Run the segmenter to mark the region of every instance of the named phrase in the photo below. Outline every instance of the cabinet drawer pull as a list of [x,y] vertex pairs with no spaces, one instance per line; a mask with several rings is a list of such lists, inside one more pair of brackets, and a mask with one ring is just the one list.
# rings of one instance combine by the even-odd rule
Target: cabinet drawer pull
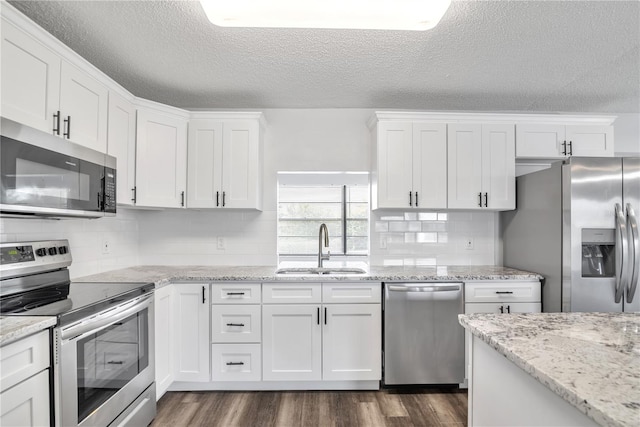
[[486,191],[484,196],[485,198],[484,204],[484,207],[488,207],[488,194]]
[[205,286],[202,286],[202,303],[204,304],[206,302],[205,293]]
[[222,206],[225,207],[226,205],[226,193],[224,190],[222,193]]
[[415,195],[415,206],[418,207],[419,205],[418,197],[418,193],[416,190]]
[[226,365],[229,366],[237,366],[244,365],[244,362],[226,362]]
[[216,207],[220,206],[219,205],[219,191],[216,191]]
[[184,207],[185,203],[185,193],[183,190],[181,193],[181,206]]
[[567,144],[566,140],[561,144],[563,148],[562,154],[564,155],[567,155]]
[[568,155],[572,156],[573,155],[572,150],[572,141],[569,141],[568,146],[569,148]]
[[125,363],[122,361],[107,361],[107,364],[116,365],[122,365]]
[[508,304],[507,309],[507,313],[510,313],[510,307]]
[[227,323],[226,326],[237,327],[243,327],[246,326],[242,323]]
[[504,307],[502,306],[500,306],[500,313],[504,313]]
[[320,307],[318,307],[317,310],[317,324],[320,325]]
[[496,294],[512,294],[515,292],[511,291],[495,291]]
[[324,324],[327,325],[327,307],[325,307],[324,310]]
[[227,296],[238,295],[245,295],[245,292],[227,292],[226,294]]
[[132,189],[132,199],[131,199],[134,204],[136,203],[137,195],[137,188],[135,185]]
[[413,206],[412,199],[412,193],[410,190],[409,195],[409,205],[412,206]]
[[482,194],[481,192],[477,194],[479,194],[479,201],[478,206],[481,207],[482,207]]

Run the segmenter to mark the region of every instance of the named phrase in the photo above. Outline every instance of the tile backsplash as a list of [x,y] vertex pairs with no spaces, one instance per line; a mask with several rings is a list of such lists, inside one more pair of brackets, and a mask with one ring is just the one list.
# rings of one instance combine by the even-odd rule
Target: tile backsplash
[[[445,265],[490,265],[499,264],[496,255],[497,225],[498,213],[487,212],[411,212],[379,210],[371,213],[370,261],[372,265],[422,265],[426,266]],[[469,241],[471,247],[467,247]]]
[[[117,216],[97,219],[63,219],[59,220],[37,219],[0,218],[0,242],[7,242],[58,239],[68,239],[73,260],[70,270],[70,277],[74,278],[106,271],[138,265],[138,221],[134,212],[119,209]],[[106,243],[107,249],[103,248]]]

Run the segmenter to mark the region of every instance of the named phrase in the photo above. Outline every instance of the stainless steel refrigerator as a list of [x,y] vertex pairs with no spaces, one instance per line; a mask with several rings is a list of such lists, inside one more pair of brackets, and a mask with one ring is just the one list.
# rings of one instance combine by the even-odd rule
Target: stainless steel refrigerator
[[517,202],[515,211],[501,213],[500,221],[503,243],[504,265],[541,273],[545,278],[543,285],[543,312],[640,312],[640,292],[638,288],[640,260],[637,214],[640,210],[640,158],[572,158],[566,161],[554,163],[551,168],[518,177],[516,183]]

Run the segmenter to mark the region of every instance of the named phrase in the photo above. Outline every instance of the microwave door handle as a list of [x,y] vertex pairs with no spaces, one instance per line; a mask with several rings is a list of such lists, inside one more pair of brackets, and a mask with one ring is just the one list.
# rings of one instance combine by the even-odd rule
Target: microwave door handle
[[125,303],[117,307],[89,319],[84,320],[76,324],[66,327],[61,328],[61,336],[62,340],[67,341],[80,339],[85,335],[95,333],[149,307],[153,301],[153,293],[148,295]]
[[629,236],[630,240],[629,244],[628,259],[631,265],[630,274],[630,280],[628,283],[627,300],[628,304],[632,302],[635,295],[640,277],[639,271],[640,269],[640,243],[637,219],[632,205],[629,203],[627,206],[627,224],[629,231]]
[[621,205],[616,203],[615,206],[616,233],[615,242],[616,254],[615,279],[615,303],[620,303],[626,287],[626,277],[627,263],[624,259],[624,255],[628,253],[628,248],[626,223],[626,219],[622,209]]

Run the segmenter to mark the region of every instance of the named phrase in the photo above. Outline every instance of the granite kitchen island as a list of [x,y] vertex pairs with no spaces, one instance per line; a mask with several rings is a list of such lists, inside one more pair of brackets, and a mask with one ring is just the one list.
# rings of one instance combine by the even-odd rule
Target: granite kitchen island
[[592,425],[631,427],[640,425],[640,313],[541,313],[502,315],[485,314],[459,315],[460,322],[470,333],[470,346],[469,425],[529,425],[585,426]]

